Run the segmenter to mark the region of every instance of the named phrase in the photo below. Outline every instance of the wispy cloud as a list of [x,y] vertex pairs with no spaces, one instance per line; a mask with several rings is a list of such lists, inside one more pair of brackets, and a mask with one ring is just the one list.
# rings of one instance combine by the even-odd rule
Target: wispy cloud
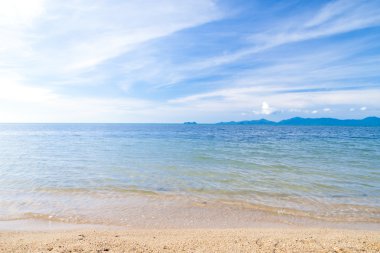
[[380,74],[378,70],[380,59],[379,29],[380,25],[380,5],[378,1],[335,1],[288,4],[246,3],[243,7],[234,1],[186,0],[175,2],[167,0],[119,1],[97,2],[85,0],[76,1],[18,0],[0,2],[0,115],[2,121],[119,121],[136,122],[180,121],[184,120],[213,121],[267,116],[280,118],[299,113],[338,116],[360,116],[380,113]]
[[215,57],[202,62],[198,62],[194,67],[202,68],[209,67],[213,67],[233,62],[245,57],[276,47],[286,44],[324,37],[351,31],[380,25],[380,11],[377,1],[355,1],[339,0],[328,4],[320,10],[310,19],[297,19],[287,20],[281,25],[273,29],[273,31],[258,33],[250,35],[249,39],[253,45],[233,53]]
[[45,77],[47,73],[51,73],[50,79],[54,74],[60,80],[64,79],[68,80],[81,74],[91,71],[100,64],[134,49],[148,41],[169,35],[178,31],[205,23],[219,18],[223,15],[212,1],[181,1],[175,5],[170,0],[152,1],[148,1],[108,2],[78,1],[23,1],[1,2],[0,29],[1,40],[0,51],[1,57],[0,66],[18,68],[19,72],[23,71],[37,77]]
[[[376,1],[335,1],[309,13],[310,18],[300,17],[288,18],[282,22],[277,22],[276,26],[269,31],[263,31],[249,35],[245,46],[233,52],[229,52],[228,43],[222,55],[206,57],[197,60],[175,62],[160,54],[150,54],[146,56],[138,57],[138,64],[129,63],[125,73],[129,78],[123,86],[129,88],[135,83],[150,83],[157,88],[163,88],[182,84],[187,85],[188,81],[196,80],[209,84],[215,82],[209,77],[223,78],[226,86],[237,85],[243,82],[253,85],[283,85],[329,86],[342,85],[348,81],[352,83],[356,78],[369,77],[378,77],[376,67],[380,58],[376,56],[371,58],[357,58],[351,61],[350,57],[372,47],[377,47],[378,36],[352,38],[354,41],[337,42],[320,46],[320,50],[316,51],[312,49],[297,52],[297,49],[290,49],[292,54],[281,53],[276,55],[277,59],[269,59],[270,66],[268,66],[268,59],[262,57],[279,47],[327,37],[380,25],[380,12]],[[355,85],[371,85],[369,80],[359,84],[356,81]],[[259,66],[250,67],[260,62],[264,62],[264,68]],[[245,67],[236,69],[235,65],[245,65]],[[345,81],[340,84],[336,80]]]
[[[133,114],[129,108],[142,109],[139,105],[152,105],[147,100],[123,96],[117,85],[120,81],[113,80],[114,73],[112,67],[103,67],[105,63],[137,48],[150,41],[167,36],[184,29],[195,27],[222,17],[223,13],[213,1],[182,1],[175,3],[167,0],[151,1],[128,1],[96,2],[84,0],[80,1],[50,1],[36,0],[20,1],[0,1],[0,99],[4,109],[11,107],[13,112],[7,113],[2,109],[2,121],[19,121],[25,119],[34,121],[32,117],[22,117],[15,111],[25,110],[26,106],[38,107],[42,105],[58,111],[66,111],[69,118],[77,113],[81,109],[82,120],[88,121],[90,114],[93,121],[111,119],[109,115],[111,111],[122,121],[128,121],[119,111],[129,115]],[[55,116],[60,114],[50,110],[41,110],[35,118],[56,121]],[[75,91],[77,85],[86,85],[92,87],[79,93]],[[103,97],[107,86],[109,92],[117,95]],[[101,114],[106,108],[113,108],[108,114]],[[74,114],[69,109],[76,110]],[[61,114],[63,121],[65,114]]]

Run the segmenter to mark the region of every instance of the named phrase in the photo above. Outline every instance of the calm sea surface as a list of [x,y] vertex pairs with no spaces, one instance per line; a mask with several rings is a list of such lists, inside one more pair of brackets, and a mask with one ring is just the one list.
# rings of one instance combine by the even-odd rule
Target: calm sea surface
[[[258,208],[305,215],[313,217],[358,221],[380,222],[380,128],[362,127],[227,126],[217,125],[138,124],[0,124],[0,220],[24,219],[32,216],[63,217],[68,214],[81,216],[82,210],[101,208],[121,196],[140,195],[172,195],[203,200],[244,203]],[[91,201],[91,207],[82,205],[79,197]]]

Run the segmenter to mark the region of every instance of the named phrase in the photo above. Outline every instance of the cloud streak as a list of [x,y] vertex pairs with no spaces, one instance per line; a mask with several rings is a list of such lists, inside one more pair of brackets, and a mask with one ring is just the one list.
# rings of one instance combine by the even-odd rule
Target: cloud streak
[[3,121],[31,121],[142,122],[219,121],[261,117],[284,118],[297,114],[324,115],[343,117],[361,117],[367,115],[378,115],[380,111],[380,74],[377,67],[380,63],[380,5],[378,1],[346,1],[342,0],[304,4],[289,3],[285,6],[278,3],[272,5],[247,3],[243,7],[234,1],[190,0],[177,1],[159,0],[94,2],[86,0],[74,1],[19,0],[0,3],[0,115]]

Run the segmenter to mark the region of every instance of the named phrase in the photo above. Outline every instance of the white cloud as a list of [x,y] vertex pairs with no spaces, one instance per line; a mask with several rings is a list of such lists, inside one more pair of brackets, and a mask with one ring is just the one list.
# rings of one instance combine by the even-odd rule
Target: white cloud
[[268,103],[264,101],[265,102],[262,102],[261,110],[261,114],[267,115],[271,114],[274,110],[274,109],[270,107]]
[[368,27],[380,26],[380,10],[377,5],[377,0],[361,1],[351,1],[339,0],[327,5],[316,12],[316,14],[309,20],[295,20],[281,22],[280,26],[272,28],[269,32],[251,34],[250,39],[253,45],[229,54],[225,54],[218,56],[193,64],[190,68],[199,69],[210,68],[231,63],[251,55],[276,47],[286,44],[304,41],[352,31]]
[[32,102],[43,103],[55,99],[56,95],[49,89],[30,86],[23,83],[25,81],[22,76],[14,72],[8,71],[0,71],[0,100],[3,101],[26,102]]
[[355,8],[357,3],[355,1],[337,0],[339,1],[334,1],[327,4],[310,20],[305,24],[305,27],[311,27],[320,25],[332,20],[332,19],[337,18],[338,18],[346,13],[350,11],[353,11],[353,8]]
[[[380,58],[376,55],[355,58],[363,48],[379,44],[376,36],[372,39],[357,37],[337,45],[332,42],[318,49],[294,53],[280,57],[276,54],[259,55],[282,45],[314,39],[355,30],[380,25],[380,10],[375,1],[335,1],[314,12],[306,19],[301,15],[273,25],[270,29],[253,34],[248,38],[239,36],[235,39],[246,43],[234,51],[226,44],[222,55],[207,56],[183,55],[180,61],[169,58],[156,40],[171,35],[178,36],[178,32],[217,20],[225,15],[220,9],[216,0],[187,0],[175,2],[167,0],[117,1],[108,2],[83,0],[79,1],[17,0],[0,2],[0,121],[99,121],[163,121],[183,117],[206,118],[211,114],[222,117],[229,115],[240,116],[256,107],[255,113],[276,116],[275,112],[318,113],[314,108],[322,108],[320,114],[330,112],[325,108],[333,108],[335,114],[339,106],[365,111],[364,104],[371,108],[379,108],[380,90],[377,83],[371,83],[370,78],[377,77]],[[188,84],[188,89],[165,93],[166,102],[150,93],[151,101],[134,97],[123,97],[126,93],[111,96],[120,91],[118,85],[127,90],[141,83],[160,88],[174,85],[180,82]],[[239,61],[244,68],[221,68],[221,66]],[[119,67],[123,75],[122,81],[115,77],[113,71]],[[197,86],[192,87],[186,80],[197,80]],[[68,87],[90,83],[91,87]],[[221,78],[211,83],[207,77]],[[245,60],[253,61],[252,65],[245,65]],[[100,87],[98,92],[93,87]]]
[[30,28],[36,18],[43,14],[44,10],[44,0],[14,0],[12,1],[0,1],[0,27],[7,27],[15,29],[20,28]]
[[[334,106],[342,106],[346,107],[355,106],[359,106],[364,103],[370,104],[378,107],[378,97],[380,97],[380,89],[348,90],[325,91],[313,92],[312,95],[307,91],[303,92],[300,91],[294,92],[288,89],[286,90],[282,87],[260,87],[225,89],[208,93],[203,93],[177,99],[171,101],[174,105],[183,107],[190,106],[193,108],[200,108],[207,109],[208,112],[221,111],[244,111],[251,107],[253,102],[255,107],[261,107],[260,111],[255,110],[254,113],[259,114],[267,114],[276,111],[286,111],[301,112],[307,109],[329,105]],[[271,104],[265,103],[258,104],[252,101],[263,101],[271,101]],[[331,112],[331,108],[325,107],[323,112]]]
[[167,102],[176,104],[177,103],[187,103],[195,101],[210,99],[216,99],[220,98],[233,101],[237,100],[246,94],[268,92],[269,90],[276,91],[282,89],[279,87],[269,87],[257,86],[255,87],[246,87],[230,88],[222,89],[211,92],[207,92],[178,98],[170,100]]
[[152,102],[143,99],[125,98],[120,98],[88,97],[84,96],[78,97],[65,96],[58,93],[51,89],[38,87],[28,84],[18,73],[0,71],[0,122],[100,122],[118,122],[129,117],[129,120],[143,120],[139,116],[140,111],[158,106]]
[[0,6],[0,66],[10,66],[25,74],[32,73],[34,77],[44,79],[49,72],[49,78],[53,78],[57,81],[76,79],[83,73],[87,73],[106,61],[128,52],[151,40],[170,35],[178,31],[200,25],[222,17],[222,13],[214,2],[210,0],[203,1],[199,0],[194,1],[186,0],[175,3],[168,0],[153,1],[149,0],[137,1],[97,2],[87,0],[77,1],[34,1],[1,1]]
[[[364,48],[369,42],[361,37],[356,37],[345,43],[325,45],[323,50],[313,50],[305,54],[297,53],[290,56],[280,57],[267,67],[260,67],[246,68],[239,70],[234,69],[229,74],[228,65],[241,61],[251,61],[261,56],[249,57],[256,54],[263,53],[281,45],[325,37],[368,27],[380,25],[380,11],[375,1],[362,2],[358,1],[335,1],[310,14],[307,19],[292,16],[291,20],[285,20],[265,31],[254,33],[250,36],[249,43],[237,50],[228,50],[228,44],[221,55],[211,56],[196,60],[186,61],[180,63],[163,60],[164,56],[159,54],[156,58],[149,54],[145,55],[137,61],[132,60],[127,67],[128,82],[122,86],[128,89],[135,83],[143,82],[152,83],[157,88],[169,87],[183,83],[195,77],[206,77],[210,75],[226,75],[225,80],[226,87],[232,83],[237,87],[240,80],[256,85],[263,85],[264,81],[271,85],[281,84],[295,86],[299,84],[304,85],[306,81],[309,86],[331,86],[325,84],[326,80],[352,79],[364,76],[376,76],[378,72],[376,67],[380,62],[378,57],[374,56],[372,60],[367,57],[360,62],[349,62],[339,65],[343,61]],[[239,76],[239,80],[227,80],[230,76]],[[267,58],[262,61],[268,62]]]
[[34,20],[36,18],[42,14],[44,10],[43,5],[45,0],[14,0],[10,1],[2,0],[0,3],[0,26],[6,26],[14,28],[18,26],[30,26]]
[[26,32],[34,25],[36,21],[44,12],[43,0],[39,0],[21,1],[23,0],[7,1],[0,1],[0,67],[10,65],[13,67],[18,64],[18,61],[26,56],[29,56],[33,53],[29,43],[33,38]]
[[[0,1],[0,121],[14,122],[37,121],[45,122],[60,121],[88,122],[105,121],[115,122],[120,121],[149,121],[149,114],[158,106],[155,102],[131,97],[107,97],[101,92],[109,86],[116,86],[115,82],[101,83],[108,78],[113,78],[112,74],[113,66],[105,69],[101,65],[143,45],[149,41],[168,36],[179,31],[201,25],[220,18],[224,15],[215,2],[211,0],[186,0],[175,2],[169,0],[115,1],[92,1],[86,0],[60,1],[26,0]],[[75,87],[68,86],[81,84],[104,85],[100,92],[89,89],[76,92]]]
[[[145,0],[141,1],[133,1],[121,2],[115,5],[110,5],[109,2],[99,2],[94,6],[92,1],[85,3],[95,7],[87,11],[83,12],[82,8],[75,5],[69,6],[74,9],[73,14],[81,14],[78,19],[74,18],[69,25],[70,31],[67,27],[67,23],[64,24],[67,34],[73,33],[76,37],[76,42],[62,53],[69,54],[72,58],[67,65],[67,70],[73,70],[87,68],[95,66],[109,59],[116,57],[133,49],[145,42],[165,36],[181,30],[199,25],[221,17],[221,13],[212,1],[181,1],[176,3],[166,0],[154,1]],[[97,28],[93,32],[92,27]],[[85,36],[80,36],[82,32]]]

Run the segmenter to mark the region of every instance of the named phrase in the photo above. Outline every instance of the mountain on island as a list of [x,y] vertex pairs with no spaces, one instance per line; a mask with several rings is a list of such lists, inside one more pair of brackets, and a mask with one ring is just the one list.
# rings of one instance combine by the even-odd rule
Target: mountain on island
[[271,121],[264,119],[259,119],[261,120],[240,121],[236,122],[234,121],[226,122],[222,122],[216,124],[231,125],[276,125],[277,123],[273,121]]
[[284,125],[295,126],[380,126],[380,118],[376,117],[369,117],[362,119],[357,120],[355,119],[346,119],[344,120],[332,118],[307,118],[296,117],[288,119],[277,122],[271,121],[265,119],[246,121],[240,121],[236,122],[234,121],[217,123],[217,124],[228,125],[276,125],[280,126]]

